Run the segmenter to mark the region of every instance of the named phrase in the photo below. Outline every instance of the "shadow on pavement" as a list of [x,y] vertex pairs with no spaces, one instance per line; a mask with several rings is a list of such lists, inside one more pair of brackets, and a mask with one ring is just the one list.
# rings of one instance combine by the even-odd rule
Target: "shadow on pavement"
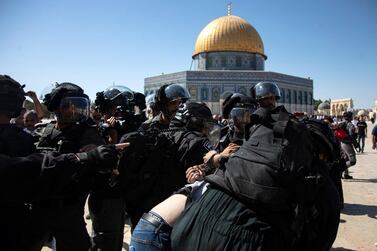
[[357,251],[355,250],[341,247],[337,247],[339,248],[331,248],[331,251]]
[[350,204],[346,203],[344,204],[344,208],[341,212],[341,213],[349,215],[368,215],[368,217],[375,219],[377,219],[377,206],[366,205],[356,204]]
[[373,183],[377,183],[377,179],[367,179],[353,178],[354,179],[350,179],[344,180],[343,178],[343,181],[348,182],[358,182]]

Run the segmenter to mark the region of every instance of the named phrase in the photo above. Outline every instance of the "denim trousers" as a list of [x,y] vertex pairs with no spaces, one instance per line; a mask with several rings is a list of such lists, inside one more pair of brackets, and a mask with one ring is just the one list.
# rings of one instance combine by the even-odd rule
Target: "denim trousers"
[[171,251],[171,241],[170,237],[171,235],[171,231],[164,231],[158,228],[145,219],[141,218],[133,232],[131,239],[130,247],[129,251]]

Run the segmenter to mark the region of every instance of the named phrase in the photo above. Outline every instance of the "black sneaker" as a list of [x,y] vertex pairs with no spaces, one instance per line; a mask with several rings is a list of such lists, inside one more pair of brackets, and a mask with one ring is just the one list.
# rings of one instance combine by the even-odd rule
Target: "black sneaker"
[[345,174],[344,177],[344,179],[353,179],[353,177],[349,175]]

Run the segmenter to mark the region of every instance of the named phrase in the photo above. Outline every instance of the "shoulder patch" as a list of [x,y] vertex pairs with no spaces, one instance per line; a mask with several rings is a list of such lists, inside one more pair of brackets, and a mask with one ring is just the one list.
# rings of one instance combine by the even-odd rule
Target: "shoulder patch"
[[213,145],[207,140],[206,139],[203,143],[203,147],[209,151],[214,149]]

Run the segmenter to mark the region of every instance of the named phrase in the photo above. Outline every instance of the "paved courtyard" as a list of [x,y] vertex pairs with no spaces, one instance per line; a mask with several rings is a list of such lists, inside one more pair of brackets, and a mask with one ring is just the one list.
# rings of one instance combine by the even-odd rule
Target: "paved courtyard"
[[373,127],[368,122],[368,136],[366,139],[365,153],[357,155],[357,163],[354,167],[350,168],[351,174],[354,178],[353,180],[343,180],[343,185],[345,201],[345,206],[341,216],[341,221],[338,232],[337,238],[333,246],[333,251],[377,251],[377,151],[371,149],[371,138],[370,133]]

